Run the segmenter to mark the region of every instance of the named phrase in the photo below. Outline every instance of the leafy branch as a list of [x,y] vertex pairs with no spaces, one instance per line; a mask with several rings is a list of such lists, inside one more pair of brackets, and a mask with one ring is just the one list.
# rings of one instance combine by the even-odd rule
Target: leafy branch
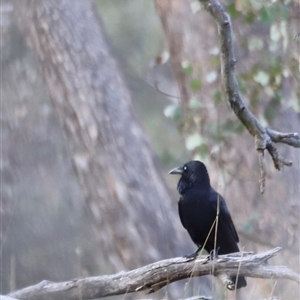
[[241,95],[235,73],[235,69],[236,61],[234,53],[231,20],[224,8],[217,0],[199,0],[206,10],[210,13],[217,23],[219,32],[219,38],[221,49],[221,73],[227,99],[231,107],[236,115],[249,132],[254,138],[255,142],[255,146],[259,156],[260,176],[260,190],[262,194],[264,192],[265,180],[264,151],[267,150],[273,161],[275,167],[278,171],[284,166],[291,166],[292,162],[280,156],[274,144],[277,143],[283,143],[300,149],[300,139],[298,133],[282,133],[269,128],[264,127],[261,123],[248,108]]

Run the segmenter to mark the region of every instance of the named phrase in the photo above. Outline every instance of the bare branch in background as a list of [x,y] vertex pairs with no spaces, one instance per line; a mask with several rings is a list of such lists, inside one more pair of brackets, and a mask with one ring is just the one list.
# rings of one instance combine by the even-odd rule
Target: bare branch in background
[[[217,23],[218,25],[221,53],[221,61],[222,77],[228,102],[236,115],[247,129],[251,135],[255,138],[255,146],[260,155],[261,151],[267,150],[273,159],[274,165],[277,170],[280,170],[284,165],[291,166],[292,162],[285,159],[279,155],[274,143],[284,143],[294,147],[300,148],[300,139],[298,133],[283,133],[264,127],[248,108],[243,100],[240,92],[235,74],[235,67],[236,61],[233,48],[233,38],[232,34],[231,21],[229,16],[222,5],[216,0],[199,0],[206,10],[210,13]],[[265,179],[260,176],[261,192],[263,192]],[[261,174],[265,173],[260,163],[261,170]]]
[[229,275],[234,275],[238,272],[240,275],[248,277],[279,279],[288,279],[296,282],[300,284],[300,276],[285,266],[273,266],[265,263],[282,249],[278,247],[258,254],[242,253],[237,253],[219,256],[216,260],[210,261],[207,256],[200,256],[194,261],[190,261],[186,258],[180,257],[163,260],[128,272],[122,272],[117,274],[104,276],[81,278],[59,283],[44,281],[34,286],[31,286],[12,293],[9,296],[19,299],[43,300],[44,299],[63,299],[67,300],[84,299],[94,299],[109,296],[144,291],[148,293],[152,293],[173,282],[187,278],[212,274],[218,276],[224,274]]

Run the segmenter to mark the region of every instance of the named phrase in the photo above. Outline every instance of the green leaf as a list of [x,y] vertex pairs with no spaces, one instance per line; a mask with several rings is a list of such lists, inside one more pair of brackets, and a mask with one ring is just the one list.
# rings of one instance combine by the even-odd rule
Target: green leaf
[[249,50],[251,51],[260,50],[262,49],[264,44],[262,39],[255,37],[251,38],[250,38],[248,42]]
[[238,81],[239,87],[242,93],[246,93],[247,89],[247,85],[245,81],[246,80],[240,79]]
[[197,109],[202,107],[202,104],[198,98],[194,97],[193,97],[189,100],[189,104],[188,104],[190,109]]
[[213,96],[214,100],[214,103],[217,104],[221,103],[222,101],[222,93],[220,91],[216,91]]
[[217,78],[218,76],[217,72],[213,71],[209,73],[208,73],[206,77],[207,82],[210,83],[214,82]]
[[190,84],[191,89],[195,91],[201,89],[202,85],[201,81],[199,80],[201,79],[193,79]]
[[280,40],[281,36],[281,34],[280,29],[279,29],[277,24],[273,24],[270,29],[270,37],[272,41],[277,42]]
[[222,126],[222,130],[225,131],[236,134],[241,134],[244,130],[245,127],[244,126],[239,120],[232,120],[228,119]]
[[227,6],[227,10],[230,15],[231,18],[234,19],[239,17],[240,15],[240,13],[237,9],[236,11],[236,6],[234,2],[232,3]]
[[264,117],[268,123],[272,123],[275,119],[277,115],[277,111],[275,107],[273,107],[270,105],[268,105],[264,110]]
[[274,95],[269,102],[264,110],[264,116],[265,118],[268,122],[269,123],[273,122],[277,116],[279,108],[280,108],[282,97],[281,93],[275,91]]
[[191,75],[193,72],[193,67],[189,62],[185,61],[186,62],[182,62],[182,68],[185,75]]
[[262,71],[258,71],[253,77],[254,81],[255,81],[263,86],[265,86],[269,83],[270,79],[269,73],[268,75],[266,72]]
[[282,3],[279,7],[279,12],[280,18],[286,21],[287,21],[289,17],[289,13],[288,8],[286,5],[282,5]]
[[186,138],[186,148],[191,151],[200,146],[204,142],[203,139],[199,133],[194,133]]
[[211,63],[212,67],[219,67],[220,63],[220,61],[219,57],[214,57],[211,59]]
[[254,110],[257,110],[259,106],[259,101],[260,89],[261,91],[260,87],[257,86],[255,87],[251,90],[249,97],[250,103],[250,108]]
[[164,115],[169,118],[176,119],[181,117],[181,109],[177,104],[173,104],[168,106],[164,109]]
[[202,159],[201,160],[203,160],[203,158],[207,157],[208,155],[208,149],[207,145],[203,143],[203,144],[200,145],[198,150],[200,155]]
[[245,17],[245,19],[246,23],[251,24],[257,19],[257,15],[255,14],[251,11],[250,12],[249,11]]
[[263,7],[260,11],[259,17],[260,17],[262,23],[266,25],[270,25],[275,22],[276,15],[273,8],[271,7]]
[[252,8],[255,12],[255,10],[259,10],[262,8],[262,4],[261,2],[263,1],[255,0],[250,0]]

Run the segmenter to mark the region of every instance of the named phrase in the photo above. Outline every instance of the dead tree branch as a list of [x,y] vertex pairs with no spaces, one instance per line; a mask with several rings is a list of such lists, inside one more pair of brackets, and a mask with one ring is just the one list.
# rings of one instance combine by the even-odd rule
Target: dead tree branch
[[187,278],[211,274],[217,276],[222,274],[233,275],[238,272],[242,275],[248,277],[282,279],[288,279],[296,282],[300,284],[300,276],[293,271],[284,266],[276,266],[268,265],[267,261],[282,249],[278,247],[258,254],[240,253],[219,256],[216,260],[212,261],[205,256],[200,256],[196,261],[190,261],[184,257],[180,257],[163,260],[128,272],[122,272],[118,274],[94,277],[81,278],[59,283],[44,281],[36,285],[28,287],[10,294],[8,296],[20,299],[42,300],[51,299],[55,300],[58,299],[73,300],[78,299],[94,299],[109,296],[144,291],[148,293],[152,293],[173,282]]
[[217,23],[218,27],[221,52],[221,63],[222,77],[224,84],[227,100],[236,115],[254,138],[255,140],[255,147],[259,154],[260,168],[260,174],[261,192],[264,193],[264,185],[265,179],[261,177],[265,175],[265,171],[261,169],[264,168],[262,152],[267,150],[273,159],[274,165],[277,170],[280,170],[283,165],[291,166],[292,162],[281,157],[273,143],[284,143],[294,147],[300,148],[300,139],[298,133],[283,133],[264,127],[248,108],[243,99],[240,92],[235,74],[235,69],[236,59],[234,53],[231,20],[224,8],[219,2],[218,0],[199,0],[206,10],[210,13]]
[[0,295],[0,300],[17,300],[19,299],[9,297],[7,296]]

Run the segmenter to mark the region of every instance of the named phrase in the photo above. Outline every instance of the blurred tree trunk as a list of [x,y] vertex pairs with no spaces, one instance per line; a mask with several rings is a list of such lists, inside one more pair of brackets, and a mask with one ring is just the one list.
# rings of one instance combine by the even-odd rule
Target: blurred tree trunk
[[172,202],[159,166],[143,130],[135,117],[129,93],[116,62],[111,54],[111,50],[92,1],[46,0],[27,0],[25,1],[15,1],[15,18],[38,57],[44,79],[64,130],[69,150],[84,196],[96,223],[102,243],[100,251],[103,256],[103,270],[110,271],[136,267],[163,257],[173,256],[178,248],[180,239],[174,224],[176,203]]

